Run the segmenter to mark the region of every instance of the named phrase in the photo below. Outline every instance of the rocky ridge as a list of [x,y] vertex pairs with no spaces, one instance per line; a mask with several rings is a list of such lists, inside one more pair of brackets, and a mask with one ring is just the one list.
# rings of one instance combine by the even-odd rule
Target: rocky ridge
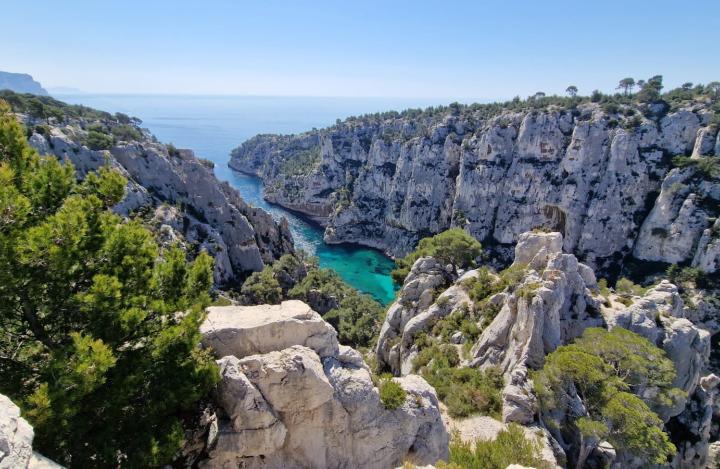
[[31,75],[22,73],[15,73],[0,71],[0,90],[5,89],[20,93],[30,93],[42,96],[47,96],[48,93],[39,82],[35,81]]
[[[52,119],[50,124],[21,114],[21,119],[31,131],[29,143],[42,154],[49,154],[73,162],[80,177],[107,164],[121,172],[128,180],[125,197],[113,210],[122,215],[145,213],[151,223],[157,227],[166,243],[180,241],[189,249],[196,248],[207,250],[215,259],[215,280],[220,286],[240,282],[250,272],[261,270],[264,265],[293,250],[293,241],[286,221],[276,222],[267,212],[248,205],[228,183],[219,181],[213,174],[212,165],[197,158],[191,150],[179,150],[157,142],[148,132],[134,126],[140,138],[116,141],[106,150],[93,150],[86,144],[89,129],[99,121],[79,118]],[[108,117],[101,123],[111,128],[119,123]]]
[[[695,324],[688,319],[697,317],[694,308],[686,306],[676,286],[663,280],[627,306],[619,302],[616,297],[602,298],[593,270],[573,256],[562,252],[563,240],[560,233],[527,232],[519,236],[513,268],[523,270],[517,284],[489,297],[487,301],[498,309],[494,318],[483,327],[479,336],[464,355],[460,365],[482,368],[498,366],[503,373],[505,384],[502,394],[502,421],[529,425],[547,425],[548,429],[557,428],[539,417],[529,371],[542,367],[545,356],[580,336],[587,327],[623,327],[644,337],[664,350],[675,366],[677,373],[674,385],[687,393],[688,398],[677,401],[675,405],[661,410],[660,414],[679,450],[672,467],[703,467],[709,460],[710,443],[720,436],[716,422],[720,412],[720,402],[717,398],[719,380],[709,365],[711,331],[706,323]],[[432,326],[456,311],[473,307],[465,283],[478,275],[478,270],[471,270],[454,279],[451,270],[431,258],[420,258],[415,262],[395,302],[390,307],[381,331],[376,350],[377,361],[399,376],[411,371],[419,350],[416,338],[422,334],[431,334]],[[552,430],[558,462],[565,459],[563,451],[570,443]],[[458,336],[457,344],[467,340],[459,330],[452,337]],[[616,461],[631,465],[632,461]]]
[[488,116],[481,107],[453,108],[432,115],[394,114],[365,119],[349,119],[331,127],[292,136],[262,135],[252,138],[233,151],[230,167],[263,178],[267,200],[310,215],[326,227],[325,242],[352,242],[378,248],[394,256],[404,256],[422,238],[460,225],[506,260],[511,259],[511,248],[521,233],[540,226],[563,233],[563,249],[597,270],[616,272],[626,258],[669,263],[688,263],[713,272],[718,266],[718,228],[712,224],[719,214],[720,188],[717,178],[703,176],[694,166],[674,167],[673,157],[682,156],[700,160],[720,157],[720,137],[708,102],[694,101],[670,111],[666,103],[641,107],[633,104],[611,109],[589,101],[570,107],[553,105],[531,110],[505,109]]
[[449,436],[442,420],[435,391],[420,376],[410,375],[394,379],[407,393],[404,403],[396,409],[385,409],[362,356],[352,348],[338,345],[336,331],[305,303],[294,300],[279,304],[244,307],[211,307],[201,330],[204,346],[210,347],[218,358],[221,380],[216,389],[216,400],[220,408],[208,436],[208,458],[200,462],[200,467],[215,468],[245,467],[280,468],[323,468],[352,467],[383,468],[394,467],[409,459],[419,464],[432,464],[447,457]]

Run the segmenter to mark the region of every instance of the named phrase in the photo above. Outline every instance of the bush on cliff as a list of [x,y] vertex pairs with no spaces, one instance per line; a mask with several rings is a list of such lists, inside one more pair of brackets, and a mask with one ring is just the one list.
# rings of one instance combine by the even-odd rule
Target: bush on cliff
[[[541,414],[562,409],[575,393],[589,414],[585,417],[567,422],[566,432],[579,435],[579,447],[575,448],[576,467],[582,467],[587,456],[605,438],[617,450],[639,457],[648,464],[664,464],[677,451],[662,428],[663,422],[651,408],[672,407],[683,392],[671,386],[675,376],[674,365],[661,350],[639,335],[618,327],[610,331],[598,328],[590,328],[573,344],[561,347],[547,356],[543,369],[533,375],[534,384],[541,406]],[[649,389],[655,390],[643,394],[653,397],[645,402],[636,394]]]
[[486,440],[478,439],[474,443],[464,442],[456,435],[451,441],[450,448],[449,463],[439,462],[438,469],[504,469],[513,464],[542,469],[553,467],[541,458],[541,446],[539,442],[527,437],[522,427],[516,424],[510,424],[508,428],[499,432],[494,440]]
[[445,264],[451,264],[455,269],[473,267],[476,259],[482,252],[482,245],[462,228],[453,228],[431,237],[425,238],[420,241],[416,250],[404,257],[396,260],[396,268],[391,273],[393,280],[400,285],[409,273],[412,266],[416,260],[422,257],[433,257]]
[[391,410],[396,409],[404,404],[407,395],[404,389],[396,382],[390,378],[382,379],[379,385],[379,392],[381,401],[384,407]]
[[180,418],[214,385],[218,375],[212,357],[199,349],[199,326],[212,282],[212,259],[203,252],[190,264],[181,250],[175,247],[160,250],[152,234],[137,222],[122,219],[108,209],[122,199],[126,182],[117,172],[104,168],[78,183],[71,163],[38,155],[26,142],[25,133],[6,104],[0,102],[0,330],[0,391],[19,403],[35,430],[35,449],[70,467],[145,467],[166,464],[179,449],[183,435]]

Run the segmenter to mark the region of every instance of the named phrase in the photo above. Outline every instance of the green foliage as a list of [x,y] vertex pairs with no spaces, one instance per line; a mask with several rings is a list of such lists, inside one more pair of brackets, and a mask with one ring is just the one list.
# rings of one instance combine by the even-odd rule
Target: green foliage
[[491,367],[485,371],[467,367],[457,368],[460,362],[456,346],[448,344],[433,344],[429,347],[422,349],[413,362],[413,367],[415,371],[419,370],[422,376],[435,388],[439,398],[448,408],[449,414],[454,417],[464,417],[477,413],[488,415],[498,415],[502,407],[501,390],[504,384],[501,371]]
[[720,164],[717,157],[704,157],[692,158],[685,156],[676,156],[672,161],[674,166],[682,168],[689,167],[695,168],[697,174],[705,178],[716,178],[720,177]]
[[382,306],[371,297],[360,293],[345,283],[335,271],[328,269],[319,269],[316,262],[311,259],[306,261],[290,254],[282,256],[278,261],[260,271],[253,273],[244,283],[241,288],[241,293],[246,304],[278,304],[285,298],[299,299],[311,305],[318,302],[334,306],[325,311],[320,311],[325,319],[338,331],[338,337],[341,343],[356,346],[369,347],[378,334],[384,312]]
[[336,272],[329,269],[322,269],[314,268],[309,271],[306,277],[299,282],[289,293],[289,297],[300,299],[312,305],[312,297],[322,297],[337,302],[338,306],[329,310],[323,317],[337,329],[340,343],[356,346],[370,346],[372,342],[379,332],[384,311],[381,305],[369,296],[359,292],[345,283]]
[[[535,389],[543,411],[559,409],[568,401],[567,396],[576,391],[588,412],[586,420],[578,420],[575,425],[582,435],[586,445],[597,444],[602,434],[618,451],[626,451],[642,458],[647,462],[661,464],[675,453],[675,448],[662,429],[662,422],[652,409],[674,405],[682,394],[678,389],[672,388],[675,372],[672,362],[666,357],[664,352],[639,335],[621,328],[614,328],[611,332],[598,328],[589,328],[574,344],[561,347],[547,356],[543,369],[533,375]],[[638,397],[645,390],[651,388],[657,391],[646,394],[653,396],[646,402]]]
[[92,150],[107,150],[111,148],[114,143],[114,140],[112,136],[96,130],[90,130],[85,141],[86,146]]
[[111,127],[111,132],[115,139],[119,141],[139,141],[143,138],[142,134],[138,128],[126,123]]
[[356,293],[351,293],[341,300],[339,307],[332,309],[324,315],[324,319],[331,323],[338,332],[338,340],[343,344],[349,344],[353,346],[369,346],[379,332],[380,320],[383,311],[378,302],[368,295]]
[[379,385],[379,392],[381,401],[384,407],[391,410],[398,408],[404,404],[407,396],[405,390],[395,381],[391,378],[382,379]]
[[438,337],[445,342],[449,341],[452,334],[456,331],[462,332],[466,340],[473,343],[480,335],[480,330],[476,323],[476,319],[467,306],[463,304],[462,307],[436,322],[432,330],[433,336]]
[[713,275],[705,272],[701,269],[696,267],[681,267],[677,265],[672,265],[667,269],[667,274],[670,281],[680,287],[681,291],[691,288],[700,288],[712,290],[720,288],[717,274]]
[[476,440],[474,444],[464,442],[456,435],[451,439],[450,448],[449,465],[441,461],[438,465],[438,469],[453,469],[457,468],[470,469],[504,469],[510,465],[514,464],[541,469],[551,467],[548,463],[541,459],[541,445],[539,441],[527,438],[522,427],[516,424],[510,424],[508,428],[499,432],[495,440]]
[[432,237],[425,238],[420,241],[416,250],[404,257],[396,260],[396,268],[391,274],[394,281],[401,285],[416,260],[422,257],[433,257],[444,263],[451,264],[456,268],[467,268],[475,265],[475,260],[482,252],[481,244],[464,230],[460,228],[453,228]]
[[211,389],[218,377],[211,355],[198,349],[199,325],[212,283],[212,259],[203,252],[191,263],[177,247],[160,250],[151,233],[136,222],[124,220],[107,209],[121,200],[126,181],[107,167],[77,184],[72,164],[38,156],[25,140],[25,134],[8,107],[0,101],[0,329],[4,330],[0,340],[0,391],[19,403],[35,429],[35,448],[56,461],[74,467],[158,466],[167,463],[183,440],[180,417]]
[[624,277],[622,277],[616,281],[615,290],[617,294],[623,297],[628,298],[632,296],[643,296],[648,289],[634,283],[630,280]]
[[271,266],[265,266],[262,271],[252,273],[244,283],[241,288],[241,294],[245,297],[245,301],[250,304],[279,304],[282,300],[282,289],[278,281],[275,277]]
[[51,117],[55,117],[61,120],[67,117],[74,118],[99,119],[113,119],[109,113],[95,110],[81,105],[70,105],[55,99],[49,96],[40,96],[29,94],[23,94],[17,93],[7,90],[0,90],[0,99],[6,102],[11,108],[13,112],[28,114],[34,117],[44,119]]

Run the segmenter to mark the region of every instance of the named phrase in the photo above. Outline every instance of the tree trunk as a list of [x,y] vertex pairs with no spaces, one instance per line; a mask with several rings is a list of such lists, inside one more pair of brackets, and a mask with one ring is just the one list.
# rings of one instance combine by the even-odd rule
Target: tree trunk
[[581,436],[580,448],[576,465],[575,464],[575,469],[582,469],[589,455],[593,448],[585,444],[584,440]]

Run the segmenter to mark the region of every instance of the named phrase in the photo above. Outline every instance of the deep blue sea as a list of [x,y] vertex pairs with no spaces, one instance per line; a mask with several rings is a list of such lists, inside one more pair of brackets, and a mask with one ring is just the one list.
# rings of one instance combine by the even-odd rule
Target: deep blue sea
[[75,94],[54,96],[60,100],[111,112],[122,112],[142,119],[144,124],[160,141],[196,151],[196,155],[214,161],[216,175],[236,187],[247,202],[267,210],[277,217],[287,217],[297,247],[319,257],[321,267],[334,269],[349,284],[386,304],[394,298],[395,289],[389,274],[395,264],[377,250],[353,246],[326,245],[323,241],[323,229],[277,206],[271,206],[262,199],[262,184],[259,179],[232,171],[227,166],[230,151],[246,140],[259,133],[276,133],[291,134],[328,126],[340,119],[359,114],[444,104],[425,100],[374,98],[263,97],[239,96],[142,95]]

